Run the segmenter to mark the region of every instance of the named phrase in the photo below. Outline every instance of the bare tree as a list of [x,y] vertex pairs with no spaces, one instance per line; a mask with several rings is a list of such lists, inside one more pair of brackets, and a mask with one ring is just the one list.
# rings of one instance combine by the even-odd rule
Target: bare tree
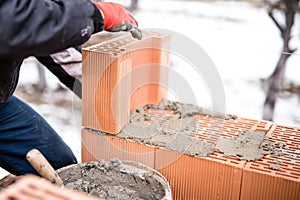
[[134,11],[138,9],[138,0],[131,0],[130,6],[129,9],[130,11]]
[[[267,88],[267,93],[266,98],[264,104],[263,115],[263,119],[268,120],[273,120],[273,117],[276,100],[276,97],[279,91],[280,86],[283,81],[284,77],[284,73],[286,68],[286,63],[288,59],[296,50],[291,48],[290,41],[292,37],[292,30],[297,12],[298,12],[300,7],[299,0],[276,0],[278,1],[265,0],[268,7],[268,14],[271,19],[279,30],[281,35],[282,41],[283,41],[282,52],[276,65],[275,69],[268,79],[267,82],[268,87]],[[281,13],[281,16],[276,18],[276,13]],[[284,20],[280,21],[280,17],[284,16]]]
[[38,75],[39,79],[37,84],[36,85],[36,89],[40,92],[44,92],[46,90],[47,86],[47,84],[46,77],[45,72],[46,74],[44,66],[38,62],[36,62],[37,69],[38,71]]

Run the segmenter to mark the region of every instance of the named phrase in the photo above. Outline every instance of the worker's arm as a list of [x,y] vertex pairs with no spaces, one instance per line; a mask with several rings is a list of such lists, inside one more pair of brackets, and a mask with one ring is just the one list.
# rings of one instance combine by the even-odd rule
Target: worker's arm
[[57,0],[53,1],[49,0],[2,0],[0,3],[0,45],[0,58],[14,57],[23,58],[33,55],[48,55],[52,53],[66,49],[72,46],[78,46],[88,40],[91,34],[103,30],[104,22],[101,14],[99,10],[90,0]]
[[[0,0],[0,58],[11,59],[17,58],[21,59],[30,56],[40,56],[47,55],[64,50],[70,47],[79,46],[89,39],[92,34],[103,30],[118,31],[131,31],[134,37],[137,30],[137,24],[132,15],[125,10],[121,5],[110,3],[93,3],[89,0]],[[107,29],[103,28],[106,23]]]

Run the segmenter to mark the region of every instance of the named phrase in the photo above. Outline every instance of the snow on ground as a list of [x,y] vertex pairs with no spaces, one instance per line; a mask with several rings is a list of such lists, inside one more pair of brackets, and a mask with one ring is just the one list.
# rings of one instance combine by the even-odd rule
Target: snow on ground
[[[194,41],[203,48],[213,61],[223,82],[226,98],[226,112],[249,118],[261,119],[262,105],[265,97],[260,85],[259,79],[268,77],[273,70],[280,54],[281,42],[278,31],[264,9],[252,7],[248,3],[224,1],[206,3],[194,1],[150,0],[139,0],[140,9],[134,14],[141,28],[160,28],[175,31],[186,36]],[[54,92],[58,82],[56,78],[47,73],[47,81],[50,86],[49,92],[40,97],[42,102],[34,102],[30,103],[36,110],[42,114],[72,149],[80,162],[80,101],[69,92]],[[276,106],[274,121],[281,124],[296,126],[300,126],[300,119],[299,96],[289,95],[288,97],[280,98]],[[192,76],[191,67],[187,62],[173,55],[172,60],[172,67],[186,79],[192,86],[196,94],[201,99],[198,104],[202,106],[210,106],[210,94],[202,78]],[[20,85],[26,85],[37,82],[36,66],[28,61],[22,69],[20,80]],[[288,63],[286,74],[288,80],[300,83],[298,76],[300,72],[300,56],[296,55],[291,57]],[[300,46],[299,25],[294,30],[295,38],[292,45]],[[0,170],[0,178],[5,174]],[[117,1],[126,4],[126,0]],[[22,96],[22,89],[18,95]],[[30,99],[27,94],[24,98]]]

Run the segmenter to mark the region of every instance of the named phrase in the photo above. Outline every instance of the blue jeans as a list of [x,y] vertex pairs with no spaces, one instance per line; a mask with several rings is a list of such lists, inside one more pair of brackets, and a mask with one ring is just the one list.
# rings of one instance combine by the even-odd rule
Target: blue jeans
[[56,133],[44,119],[30,107],[16,97],[12,96],[8,100],[0,109],[0,167],[16,175],[28,174],[26,173],[38,174],[32,167],[26,159],[26,153],[33,148],[40,150],[41,152],[55,169],[57,169],[68,165],[77,163],[76,159],[71,150],[63,141],[60,136]]

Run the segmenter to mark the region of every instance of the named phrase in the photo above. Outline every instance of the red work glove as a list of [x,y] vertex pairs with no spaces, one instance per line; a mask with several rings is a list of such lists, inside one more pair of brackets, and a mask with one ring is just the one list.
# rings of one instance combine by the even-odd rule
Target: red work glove
[[116,3],[108,2],[94,2],[94,3],[104,16],[104,30],[112,32],[127,31],[128,31],[133,35],[131,36],[138,39],[142,39],[142,34],[141,30],[137,28],[138,26],[137,22],[131,14],[121,5]]

